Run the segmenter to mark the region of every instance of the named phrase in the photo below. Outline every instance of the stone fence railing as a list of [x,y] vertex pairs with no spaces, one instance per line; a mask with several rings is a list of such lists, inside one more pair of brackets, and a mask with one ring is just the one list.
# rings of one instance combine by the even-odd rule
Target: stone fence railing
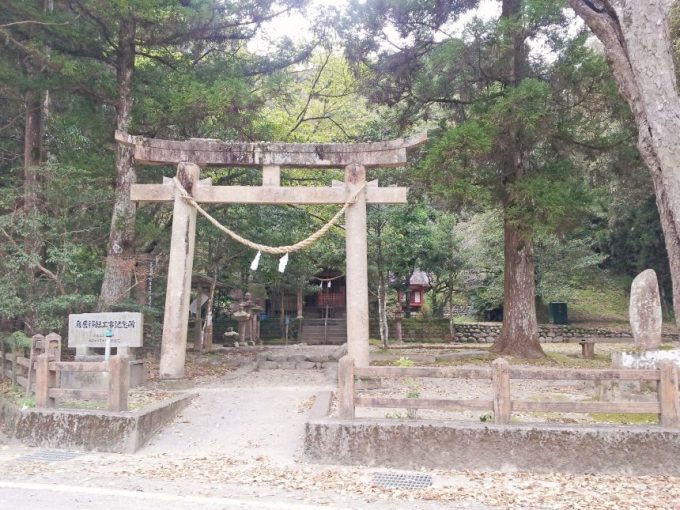
[[[512,412],[605,413],[632,413],[657,414],[661,425],[667,427],[680,427],[680,394],[678,388],[678,368],[671,362],[665,361],[656,369],[566,369],[513,367],[504,358],[498,358],[488,366],[474,367],[356,367],[352,358],[345,356],[339,360],[338,373],[338,414],[341,419],[355,419],[355,407],[385,408],[413,410],[417,409],[481,411],[493,412],[494,423],[511,424]],[[657,391],[657,401],[640,402],[636,401],[577,401],[525,400],[511,397],[511,382],[517,380],[561,381],[565,380],[592,381],[600,384],[604,381],[648,381],[655,384]],[[365,389],[356,391],[355,378],[373,379],[418,378],[480,379],[490,381],[492,388],[492,398],[478,399],[402,398],[372,396]]]

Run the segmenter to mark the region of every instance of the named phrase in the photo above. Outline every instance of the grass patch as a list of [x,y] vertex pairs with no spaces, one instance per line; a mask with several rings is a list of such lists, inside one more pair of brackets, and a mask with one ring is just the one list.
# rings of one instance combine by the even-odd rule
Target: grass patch
[[[584,359],[579,356],[556,352],[548,352],[545,358],[537,359],[529,359],[517,358],[509,356],[502,356],[512,365],[527,365],[541,367],[566,368],[601,369],[610,368],[611,362],[611,354],[596,354],[595,359]],[[496,359],[501,356],[497,354],[488,352],[483,355],[442,360],[438,360],[429,365],[443,367],[450,366],[473,365],[488,365]],[[399,366],[396,360],[375,360],[371,362],[371,366]],[[381,354],[394,354],[393,352],[380,350]],[[398,353],[404,355],[408,355],[408,351]]]
[[582,275],[573,294],[568,302],[570,318],[574,320],[587,321],[628,322],[629,293],[631,278],[612,275],[605,271],[593,271]]
[[473,357],[459,358],[461,359],[440,360],[435,362],[435,365],[444,367],[447,366],[472,365],[484,365],[489,364],[496,358],[489,355]]
[[535,359],[527,359],[504,356],[489,352],[487,355],[468,358],[464,358],[453,360],[439,361],[435,364],[443,366],[450,366],[470,364],[488,364],[499,357],[503,357],[512,365],[525,365],[549,367],[562,368],[609,368],[611,363],[611,358],[609,354],[596,355],[595,359],[585,359],[572,355],[553,352],[547,353],[545,358]]
[[0,388],[0,393],[4,397],[11,403],[21,408],[25,407],[27,408],[31,408],[35,407],[35,397],[32,395],[27,396],[21,386],[13,387],[8,383]]
[[529,360],[518,358],[506,357],[510,364],[525,364],[539,366],[566,368],[609,368],[611,363],[611,356],[608,354],[604,355],[602,354],[596,355],[594,359],[585,359],[577,356],[556,352],[546,353],[546,358],[534,359]]
[[659,423],[658,414],[644,413],[631,414],[627,413],[592,413],[588,416],[593,420],[600,423],[609,423],[631,425],[654,425]]

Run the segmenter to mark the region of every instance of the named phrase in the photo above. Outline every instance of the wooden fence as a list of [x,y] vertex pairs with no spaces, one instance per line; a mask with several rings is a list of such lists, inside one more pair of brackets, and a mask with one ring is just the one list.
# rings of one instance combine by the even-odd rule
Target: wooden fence
[[3,350],[4,343],[0,341],[0,377],[5,377],[11,380],[13,385],[22,387],[28,393],[33,393],[35,382],[35,361],[38,355],[42,353],[48,353],[54,360],[61,360],[61,336],[55,333],[51,333],[45,336],[39,334],[32,336],[29,357],[22,356],[25,354],[24,349],[15,349],[14,352],[7,352]]
[[[112,356],[108,361],[98,362],[68,362],[54,361],[48,354],[43,354],[37,357],[36,370],[36,407],[53,407],[57,398],[106,400],[108,411],[128,411],[129,372],[129,359],[124,356]],[[58,372],[103,372],[108,373],[108,389],[104,390],[80,389],[65,389],[59,387],[59,382]]]
[[[496,423],[510,423],[512,412],[614,413],[658,413],[661,426],[680,427],[680,393],[678,389],[678,369],[672,362],[662,362],[658,369],[565,369],[512,367],[505,359],[498,358],[488,367],[355,367],[353,359],[346,355],[339,361],[339,416],[343,419],[355,419],[355,407],[492,411]],[[510,383],[511,379],[524,380],[630,381],[656,381],[658,398],[656,402],[614,402],[586,401],[575,402],[555,401],[533,401],[512,399]],[[490,380],[493,388],[493,398],[488,400],[478,399],[464,399],[460,400],[444,399],[371,397],[355,395],[355,378],[449,378]]]

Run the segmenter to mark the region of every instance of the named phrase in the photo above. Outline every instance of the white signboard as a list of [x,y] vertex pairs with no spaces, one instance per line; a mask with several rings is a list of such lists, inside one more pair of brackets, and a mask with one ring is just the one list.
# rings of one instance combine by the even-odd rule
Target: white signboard
[[126,312],[110,313],[97,313],[75,314],[69,315],[68,347],[105,347],[107,332],[111,335],[111,347],[141,347],[143,342],[143,317],[142,313]]

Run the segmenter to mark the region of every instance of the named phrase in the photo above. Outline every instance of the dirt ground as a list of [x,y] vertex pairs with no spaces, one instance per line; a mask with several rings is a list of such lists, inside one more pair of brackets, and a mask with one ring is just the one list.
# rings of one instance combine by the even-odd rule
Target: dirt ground
[[[240,498],[244,501],[268,502],[269,506],[219,504],[208,508],[393,508],[432,509],[457,508],[548,509],[680,509],[680,478],[661,476],[635,476],[536,474],[516,472],[486,472],[435,470],[422,470],[416,473],[432,475],[433,484],[430,488],[411,491],[383,488],[372,482],[375,473],[399,470],[357,466],[350,467],[307,464],[301,455],[306,415],[318,391],[332,389],[334,385],[323,370],[253,370],[253,365],[243,364],[238,368],[217,362],[218,354],[190,361],[195,377],[190,384],[198,395],[191,405],[143,449],[133,454],[83,453],[70,460],[54,462],[25,459],[26,455],[40,450],[17,444],[0,435],[0,504],[13,502],[13,491],[28,491],[38,502],[48,499],[45,491],[61,486],[76,493],[90,490],[94,503],[111,489],[125,491],[123,501],[137,501],[136,495],[185,498],[189,496]],[[466,399],[489,390],[482,386],[423,382],[422,392],[434,394],[456,394]],[[578,345],[558,344],[546,348],[559,354],[546,364],[577,363]],[[552,384],[553,397],[579,398],[587,393],[587,388]],[[171,394],[178,391],[152,379],[145,391],[161,391]],[[545,390],[525,385],[512,389],[522,395],[544,394]],[[626,346],[618,344],[611,347],[597,345],[600,355]],[[403,389],[397,386],[378,390],[399,394]],[[131,508],[161,508],[139,503],[126,505]],[[420,353],[399,351],[398,356],[415,357]],[[165,503],[165,508],[185,508],[177,498],[177,505]],[[479,420],[479,416],[471,415],[465,419]],[[475,364],[489,361],[465,360]],[[469,346],[478,350],[486,346]]]

